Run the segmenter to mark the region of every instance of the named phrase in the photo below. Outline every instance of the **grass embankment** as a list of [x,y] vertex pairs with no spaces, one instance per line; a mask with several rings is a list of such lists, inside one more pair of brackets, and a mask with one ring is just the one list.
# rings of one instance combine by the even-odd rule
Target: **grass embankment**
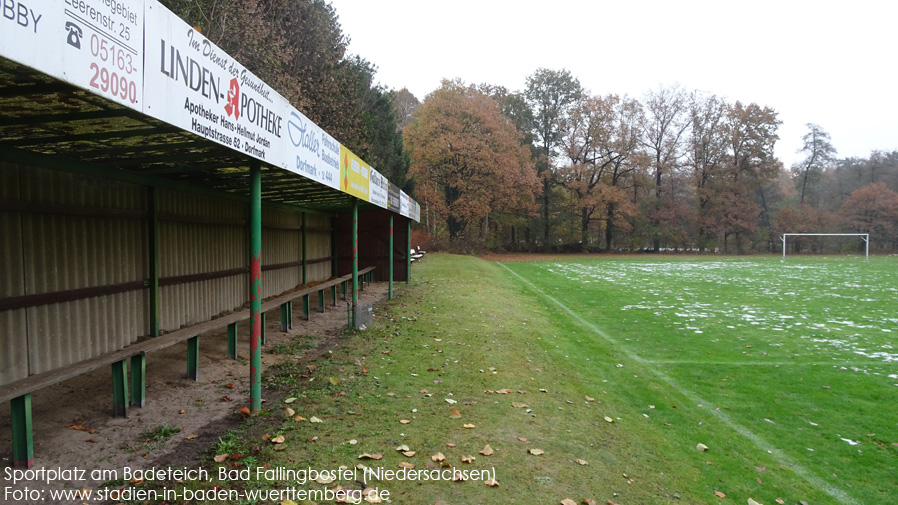
[[[621,311],[648,294],[611,281],[584,285],[576,275],[566,280],[537,263],[509,265],[521,278],[502,265],[468,257],[432,255],[414,268],[413,284],[401,289],[402,296],[378,309],[373,327],[344,339],[323,358],[312,362],[293,361],[269,371],[271,384],[283,389],[291,403],[266,404],[266,413],[225,437],[213,453],[229,456],[220,466],[236,469],[249,468],[335,470],[359,465],[398,471],[403,463],[424,471],[446,468],[494,470],[498,488],[479,481],[371,480],[368,486],[389,491],[392,503],[425,504],[558,503],[565,499],[634,504],[745,502],[750,496],[761,503],[833,503],[844,482],[821,471],[832,464],[836,475],[848,473],[863,490],[847,489],[848,498],[865,503],[885,503],[894,493],[895,481],[881,481],[894,472],[892,444],[864,444],[872,462],[885,468],[854,469],[852,456],[817,433],[819,459],[797,459],[810,425],[801,416],[830,431],[844,391],[833,399],[810,372],[825,368],[732,367],[737,360],[773,360],[773,356],[759,356],[763,333],[747,327],[729,335],[718,327],[697,331],[658,316],[659,307]],[[253,478],[248,481],[191,483],[187,486],[253,489],[325,489],[337,485],[360,490],[354,478],[300,485],[275,479]],[[655,292],[663,294],[720,287],[683,284],[684,280],[654,273]],[[862,383],[850,388],[860,395],[864,413],[896,395],[889,390],[858,391]],[[857,381],[857,375],[832,377],[831,387]],[[738,287],[708,296],[739,297]],[[777,352],[797,354],[796,350],[765,346],[763,352]],[[445,456],[445,463],[432,461],[437,452]],[[707,453],[696,450],[698,442],[709,446]],[[879,438],[895,427],[882,425]],[[407,445],[409,456],[395,449]],[[381,459],[358,459],[365,453]],[[480,454],[489,444],[492,455]]]

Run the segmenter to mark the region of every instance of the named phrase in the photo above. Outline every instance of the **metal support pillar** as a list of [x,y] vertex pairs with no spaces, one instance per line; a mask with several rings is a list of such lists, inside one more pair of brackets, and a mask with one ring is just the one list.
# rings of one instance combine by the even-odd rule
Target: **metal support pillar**
[[332,306],[336,306],[337,302],[337,287],[338,286],[334,285],[330,287],[330,294]]
[[347,301],[348,281],[344,281],[342,282],[341,283],[341,297],[343,301]]
[[131,357],[131,399],[130,406],[144,408],[146,399],[146,355],[144,351]]
[[323,289],[318,291],[318,312],[320,313],[324,313],[325,311],[325,296],[324,291]]
[[303,312],[302,318],[307,321],[310,320],[310,295],[306,294],[302,296]]
[[12,399],[10,403],[11,407],[12,440],[13,444],[13,467],[20,467],[31,468],[34,463],[33,432],[32,421],[31,394],[28,393],[19,397]]
[[150,186],[149,191],[148,254],[149,252],[149,311],[150,333],[150,337],[158,337],[160,332],[159,313],[160,315],[159,302],[159,283],[160,273],[159,240],[158,199],[158,190]]
[[388,299],[394,299],[393,287],[394,267],[393,263],[394,249],[394,224],[392,212],[389,217],[389,237],[388,260],[389,265],[388,290]]
[[257,415],[261,409],[261,345],[263,324],[261,311],[262,297],[262,273],[261,269],[262,239],[261,177],[261,162],[255,159],[251,161],[250,173],[251,177],[250,220],[250,249],[251,255],[250,278],[251,309],[250,356],[250,385],[251,415]]
[[338,253],[337,249],[338,231],[338,222],[337,218],[331,218],[331,250],[332,254],[331,265],[331,276],[335,278],[339,277],[338,272]]
[[302,284],[307,284],[307,264],[308,266],[307,257],[307,213],[303,212],[301,215],[302,223],[301,234],[302,246],[301,250],[302,256]]
[[356,328],[356,308],[358,304],[358,299],[359,283],[358,272],[359,268],[358,261],[358,199],[353,198],[353,205],[352,244],[352,252],[353,256],[352,265],[352,280],[353,286],[351,311],[352,309],[352,329]]
[[237,322],[228,325],[227,330],[227,357],[230,359],[237,359],[237,337],[238,339]]
[[198,382],[199,358],[199,336],[195,336],[187,340],[187,378]]
[[406,251],[407,267],[407,284],[410,284],[411,278],[411,223],[411,219],[407,219],[407,242],[405,250]]
[[122,360],[112,363],[113,403],[113,417],[123,417],[128,418],[129,412],[127,364],[126,360]]

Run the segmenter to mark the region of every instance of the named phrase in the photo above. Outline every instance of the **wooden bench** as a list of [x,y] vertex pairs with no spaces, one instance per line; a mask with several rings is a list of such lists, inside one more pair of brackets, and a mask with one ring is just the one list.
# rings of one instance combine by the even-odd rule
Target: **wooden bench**
[[[241,309],[233,313],[132,344],[122,349],[31,376],[0,386],[0,401],[11,401],[14,465],[31,467],[33,463],[33,442],[31,412],[31,393],[108,365],[112,366],[113,386],[113,416],[128,417],[129,406],[143,407],[145,403],[146,367],[146,355],[185,341],[188,343],[187,364],[187,377],[198,381],[199,355],[199,336],[227,327],[228,331],[228,358],[237,359],[237,323],[250,319],[250,309]],[[318,312],[324,312],[325,290],[330,289],[331,304],[336,306],[337,286],[341,286],[342,299],[346,299],[349,284],[352,280],[352,274],[328,280],[314,286],[277,296],[262,303],[262,343],[264,344],[265,313],[280,306],[282,332],[292,328],[292,303],[301,297],[303,305],[303,319],[308,320],[310,316],[310,294],[318,292]],[[373,280],[374,267],[368,267],[358,271],[361,290],[365,283]],[[131,359],[131,394],[129,402],[126,360]]]

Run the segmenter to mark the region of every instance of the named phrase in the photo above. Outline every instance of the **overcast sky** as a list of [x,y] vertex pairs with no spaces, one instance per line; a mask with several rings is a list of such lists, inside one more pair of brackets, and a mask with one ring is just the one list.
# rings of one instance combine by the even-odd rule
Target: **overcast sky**
[[331,0],[345,33],[351,40],[349,50],[378,66],[377,80],[389,89],[407,88],[420,100],[438,87],[442,78],[461,78],[465,83],[501,85],[516,92],[524,89],[526,77],[540,67],[569,70],[587,90],[596,95],[615,93],[640,99],[646,91],[677,82],[687,90],[702,90],[745,103],[755,102],[778,111],[781,122],[777,154],[787,167],[798,159],[806,122],[820,124],[830,135],[840,157],[868,157],[873,150],[898,151],[898,73],[897,2],[893,0],[809,1],[777,0],[732,1],[664,0],[591,1],[583,0],[492,0],[435,2],[426,0]]

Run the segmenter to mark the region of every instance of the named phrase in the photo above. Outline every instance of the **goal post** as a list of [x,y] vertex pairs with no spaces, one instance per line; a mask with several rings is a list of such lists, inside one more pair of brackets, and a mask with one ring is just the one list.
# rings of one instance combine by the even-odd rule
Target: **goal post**
[[787,243],[787,237],[792,236],[853,236],[860,237],[865,243],[865,261],[869,262],[869,234],[865,233],[784,233],[781,238],[783,254],[782,261],[784,262],[786,257]]

